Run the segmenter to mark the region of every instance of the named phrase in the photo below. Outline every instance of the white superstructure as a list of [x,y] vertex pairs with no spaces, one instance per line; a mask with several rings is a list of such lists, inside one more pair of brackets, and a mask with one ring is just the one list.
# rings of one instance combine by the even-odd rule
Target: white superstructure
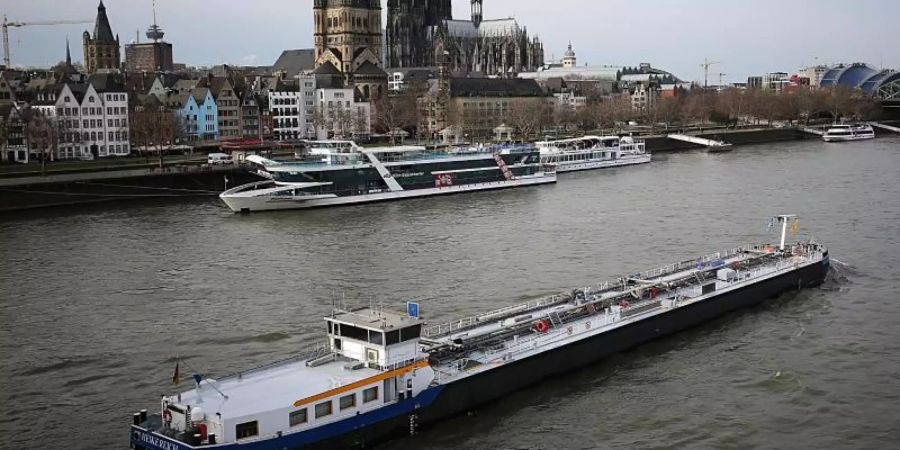
[[537,142],[536,144],[540,150],[542,162],[548,164],[557,164],[557,172],[562,172],[597,169],[647,163],[651,162],[651,155],[646,152],[645,142],[631,137],[605,136],[584,136],[584,137],[552,141]]

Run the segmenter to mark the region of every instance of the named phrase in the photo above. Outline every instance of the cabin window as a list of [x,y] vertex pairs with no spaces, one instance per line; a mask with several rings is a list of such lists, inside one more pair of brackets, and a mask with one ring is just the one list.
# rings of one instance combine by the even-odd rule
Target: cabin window
[[342,411],[356,406],[356,394],[352,394],[340,398],[339,403],[340,410]]
[[307,423],[308,419],[307,409],[305,408],[300,410],[291,412],[289,415],[289,422],[291,427],[301,425]]
[[236,425],[236,439],[243,439],[256,436],[258,435],[258,421],[253,421],[251,422],[242,423]]
[[369,335],[368,342],[374,344],[378,345],[382,345],[384,341],[383,337],[383,333],[379,332],[371,331],[369,331]]
[[315,406],[315,415],[316,419],[327,416],[332,414],[332,404],[331,400],[326,402],[320,403]]
[[347,325],[342,324],[340,327],[341,335],[342,336],[357,340],[364,342],[368,341],[368,331],[365,329],[353,326]]
[[396,331],[391,331],[386,334],[386,345],[391,345],[396,344],[400,342],[400,334],[399,330],[394,330]]
[[337,350],[342,350],[342,341],[339,339],[335,338],[334,341],[334,349]]
[[367,389],[363,391],[363,399],[364,403],[367,403],[378,400],[378,387],[376,386]]

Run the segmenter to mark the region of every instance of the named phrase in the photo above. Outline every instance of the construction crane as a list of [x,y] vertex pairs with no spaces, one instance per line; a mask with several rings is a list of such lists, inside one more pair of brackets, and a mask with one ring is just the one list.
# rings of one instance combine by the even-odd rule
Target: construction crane
[[710,61],[707,59],[705,59],[703,64],[701,64],[701,66],[704,70],[704,88],[708,87],[709,68],[714,65],[721,64],[721,61]]
[[727,76],[727,74],[725,73],[721,73],[721,72],[718,74],[719,78],[719,86],[720,90],[724,85],[723,84],[723,77]]
[[2,34],[4,54],[4,63],[6,67],[10,67],[11,63],[9,39],[9,35],[8,31],[9,27],[41,26],[52,25],[86,24],[93,23],[93,20],[66,20],[44,21],[22,22],[9,22],[4,14],[2,25]]

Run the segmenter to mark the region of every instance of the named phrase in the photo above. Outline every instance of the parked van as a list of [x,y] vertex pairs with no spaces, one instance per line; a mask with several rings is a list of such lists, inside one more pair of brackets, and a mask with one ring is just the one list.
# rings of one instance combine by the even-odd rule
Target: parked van
[[220,153],[210,153],[208,156],[208,164],[211,165],[228,164],[232,164],[233,162],[232,156],[230,154]]

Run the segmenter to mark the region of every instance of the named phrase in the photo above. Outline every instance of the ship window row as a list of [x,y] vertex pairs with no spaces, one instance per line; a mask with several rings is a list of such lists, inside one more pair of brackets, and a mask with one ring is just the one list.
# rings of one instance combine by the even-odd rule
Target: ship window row
[[421,324],[419,324],[399,330],[390,331],[386,333],[381,332],[344,324],[335,324],[327,321],[329,334],[331,334],[378,345],[390,345],[419,338],[421,334]]
[[[308,411],[307,407],[289,413],[289,422],[291,428],[309,423]],[[314,408],[315,419],[319,419],[333,415],[333,400],[328,400],[315,405]],[[256,421],[237,425],[237,433],[238,439],[255,436],[257,432]],[[357,393],[341,396],[338,400],[339,411],[343,411],[357,407]],[[379,396],[379,390],[378,386],[373,386],[362,391],[363,404],[367,404],[378,400]],[[252,431],[254,434],[246,434]]]

